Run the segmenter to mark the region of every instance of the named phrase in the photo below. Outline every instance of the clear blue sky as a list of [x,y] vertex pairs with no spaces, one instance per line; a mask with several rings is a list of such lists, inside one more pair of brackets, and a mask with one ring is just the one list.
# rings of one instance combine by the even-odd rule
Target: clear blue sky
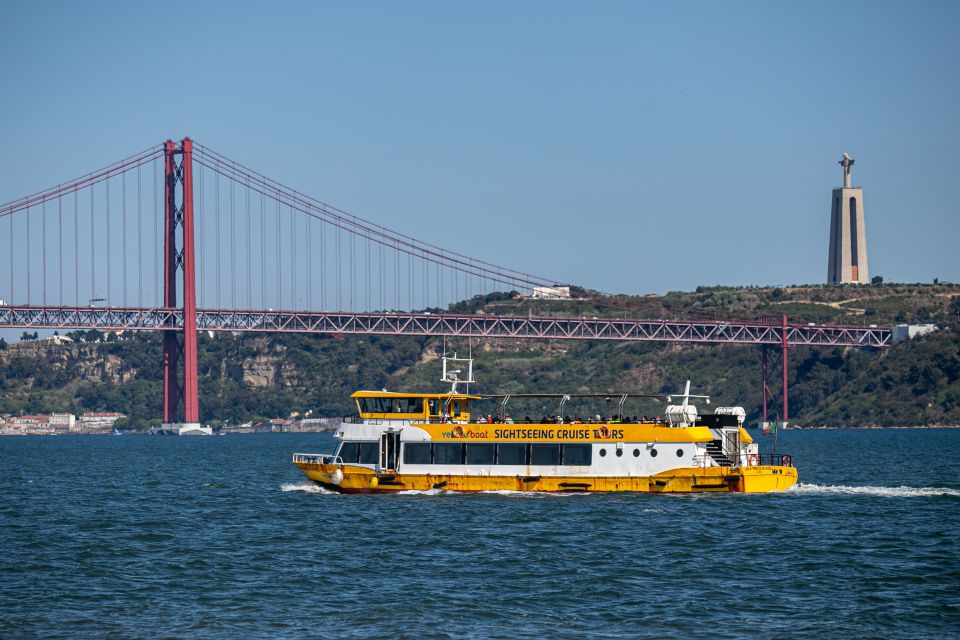
[[290,186],[380,223],[489,261],[609,292],[662,292],[705,285],[821,283],[826,277],[830,190],[841,182],[840,153],[855,156],[854,181],[864,189],[871,272],[895,281],[960,280],[958,193],[960,123],[960,2],[633,2],[409,2],[267,3],[11,2],[0,4],[0,129],[5,149],[0,161],[0,203],[49,186],[164,140],[187,135]]

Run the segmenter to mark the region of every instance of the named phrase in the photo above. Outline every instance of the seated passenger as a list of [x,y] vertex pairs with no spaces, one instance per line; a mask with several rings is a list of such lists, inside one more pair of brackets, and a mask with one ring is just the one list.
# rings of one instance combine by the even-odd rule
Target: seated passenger
[[477,421],[478,424],[483,424],[487,423],[487,422],[484,416],[481,414]]
[[509,424],[514,424],[514,420],[511,418],[509,414],[507,414],[504,419],[504,423]]

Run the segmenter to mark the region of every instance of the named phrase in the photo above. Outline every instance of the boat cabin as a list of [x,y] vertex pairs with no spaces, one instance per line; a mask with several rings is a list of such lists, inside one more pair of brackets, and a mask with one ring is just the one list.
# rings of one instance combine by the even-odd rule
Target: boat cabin
[[397,421],[403,423],[425,423],[470,422],[470,401],[480,399],[479,396],[457,393],[410,393],[379,391],[356,391],[351,397],[355,399],[360,421],[366,423],[373,421]]

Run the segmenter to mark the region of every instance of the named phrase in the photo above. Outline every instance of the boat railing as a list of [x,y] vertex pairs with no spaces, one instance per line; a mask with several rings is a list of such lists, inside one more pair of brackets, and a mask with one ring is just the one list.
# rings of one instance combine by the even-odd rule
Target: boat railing
[[756,457],[758,466],[779,466],[792,467],[794,466],[791,454],[762,454]]
[[333,454],[315,454],[293,453],[293,463],[316,464],[343,464],[341,457]]
[[423,420],[412,420],[404,418],[364,418],[357,416],[344,416],[341,421],[346,424],[360,424],[377,426],[403,424],[404,425],[413,424],[419,422],[423,422]]

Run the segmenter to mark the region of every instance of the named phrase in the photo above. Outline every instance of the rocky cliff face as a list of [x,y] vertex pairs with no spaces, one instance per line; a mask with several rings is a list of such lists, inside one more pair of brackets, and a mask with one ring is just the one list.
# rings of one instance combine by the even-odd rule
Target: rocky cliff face
[[116,355],[101,353],[100,345],[91,343],[78,343],[50,339],[16,343],[0,351],[0,367],[4,370],[11,369],[14,374],[28,373],[23,378],[28,386],[32,386],[40,378],[55,377],[59,374],[66,374],[77,381],[118,384],[133,380],[137,375],[138,371]]

